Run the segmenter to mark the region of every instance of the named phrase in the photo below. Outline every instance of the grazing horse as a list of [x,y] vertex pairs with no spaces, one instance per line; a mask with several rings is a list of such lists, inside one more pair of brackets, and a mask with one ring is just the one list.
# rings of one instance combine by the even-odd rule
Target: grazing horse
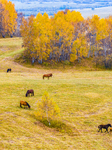
[[51,78],[53,76],[51,72],[50,74],[44,74],[43,77],[44,80],[44,77],[48,77],[48,80],[50,76]]
[[10,70],[11,73],[11,68],[8,68],[7,70],[7,74]]
[[24,47],[24,44],[22,44],[22,47]]
[[106,129],[105,133],[107,131],[108,133],[108,127],[111,127],[111,124],[107,124],[105,125],[100,125],[98,126],[99,130],[98,132],[101,130],[102,133],[102,128]]
[[27,89],[26,96],[26,97],[31,94],[31,96],[34,96],[34,90],[32,89],[28,90]]
[[[30,110],[30,105],[25,101],[20,101],[20,106],[22,109],[22,105],[25,106],[27,106]],[[24,108],[25,108],[25,107],[24,106]]]

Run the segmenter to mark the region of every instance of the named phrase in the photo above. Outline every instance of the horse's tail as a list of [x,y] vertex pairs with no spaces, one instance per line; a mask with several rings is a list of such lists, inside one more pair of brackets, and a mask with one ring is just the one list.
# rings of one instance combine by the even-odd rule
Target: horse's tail
[[33,97],[34,95],[34,90],[33,92]]
[[26,101],[26,103],[30,110],[30,106]]
[[43,78],[44,80],[44,76],[43,74]]

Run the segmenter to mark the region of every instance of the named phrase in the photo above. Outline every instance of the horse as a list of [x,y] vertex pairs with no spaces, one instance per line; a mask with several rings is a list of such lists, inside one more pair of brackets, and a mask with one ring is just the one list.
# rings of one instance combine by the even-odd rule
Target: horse
[[11,68],[8,68],[7,70],[7,74],[10,70],[11,73]]
[[22,44],[22,47],[24,47],[24,44]]
[[[22,109],[22,105],[25,106],[26,106],[30,109],[31,106],[25,101],[20,101],[20,106]],[[24,106],[24,108],[25,108],[25,107]]]
[[99,130],[98,132],[101,130],[102,133],[102,128],[106,129],[105,133],[107,131],[108,133],[108,127],[112,127],[111,124],[107,124],[105,125],[100,125],[98,126]]
[[51,72],[50,74],[44,74],[43,77],[44,80],[44,77],[48,77],[48,80],[50,76],[51,78],[53,76]]
[[28,90],[27,89],[26,96],[26,97],[31,94],[31,96],[34,96],[34,90],[32,89]]

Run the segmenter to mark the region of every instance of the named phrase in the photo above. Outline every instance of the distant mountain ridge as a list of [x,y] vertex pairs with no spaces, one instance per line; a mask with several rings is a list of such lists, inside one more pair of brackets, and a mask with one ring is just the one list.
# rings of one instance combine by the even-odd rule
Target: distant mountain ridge
[[[46,12],[49,16],[54,15],[54,13],[57,13],[58,11],[67,9],[74,10],[82,12],[86,10],[87,9],[91,9],[89,10],[93,12],[92,13],[96,12],[93,10],[100,8],[100,12],[102,7],[102,9],[107,7],[111,10],[108,10],[107,13],[109,13],[109,15],[112,15],[112,0],[82,0],[84,1],[78,0],[51,0],[53,1],[49,0],[10,0],[11,2],[15,4],[15,8],[17,12],[24,12],[22,13],[26,16],[30,16],[32,14],[36,16],[39,12],[42,14]],[[103,12],[102,10],[102,13],[106,13],[107,12]],[[105,16],[105,14],[104,15],[102,14],[102,16]]]

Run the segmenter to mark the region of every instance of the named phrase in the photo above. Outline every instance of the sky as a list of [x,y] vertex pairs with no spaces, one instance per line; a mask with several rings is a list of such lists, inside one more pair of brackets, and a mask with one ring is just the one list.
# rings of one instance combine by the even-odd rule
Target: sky
[[65,7],[71,10],[73,10],[81,12],[81,15],[85,18],[93,16],[95,14],[99,16],[101,18],[105,18],[112,14],[112,0],[89,0],[91,1],[85,0],[68,0],[68,3],[67,0],[63,1],[65,0],[58,1],[60,0],[51,0],[50,2],[46,2],[43,0],[43,2],[40,0],[32,0],[34,1],[28,0],[10,0],[11,2],[15,4],[15,8],[17,12],[23,12],[24,15],[29,16],[32,14],[35,15],[37,15],[39,12],[43,14],[44,12],[48,13],[48,15],[56,13],[58,11],[63,9],[63,11]]

